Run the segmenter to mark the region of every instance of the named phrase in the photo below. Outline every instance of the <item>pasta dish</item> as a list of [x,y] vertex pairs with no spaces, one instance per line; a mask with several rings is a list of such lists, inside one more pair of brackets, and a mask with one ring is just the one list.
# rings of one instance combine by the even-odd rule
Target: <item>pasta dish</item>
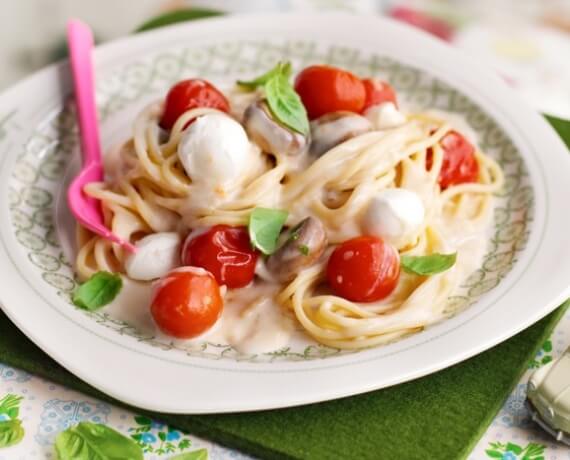
[[107,227],[137,248],[133,253],[79,227],[76,271],[87,287],[103,274],[121,277],[123,289],[108,308],[115,308],[136,290],[137,304],[128,308],[147,318],[163,334],[177,340],[206,340],[229,343],[242,352],[267,352],[286,346],[293,335],[306,335],[324,345],[344,349],[356,349],[390,342],[444,318],[444,304],[465,278],[480,266],[485,249],[485,234],[491,224],[494,194],[504,185],[501,166],[479,149],[467,125],[452,115],[432,110],[421,112],[406,110],[389,83],[374,78],[361,78],[343,69],[322,65],[308,66],[292,81],[290,64],[283,62],[254,80],[242,81],[223,92],[205,79],[189,79],[172,86],[164,101],[153,102],[135,119],[131,138],[105,156],[105,182],[88,184],[84,192],[100,200]]

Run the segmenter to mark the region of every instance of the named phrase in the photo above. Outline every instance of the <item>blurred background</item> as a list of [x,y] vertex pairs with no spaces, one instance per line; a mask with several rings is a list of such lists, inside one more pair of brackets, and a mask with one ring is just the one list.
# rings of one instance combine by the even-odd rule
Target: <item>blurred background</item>
[[98,42],[102,43],[131,33],[152,18],[176,10],[190,8],[206,8],[227,13],[247,13],[265,11],[316,11],[345,10],[357,13],[386,15],[423,29],[491,66],[511,84],[527,102],[540,111],[570,119],[570,0],[310,0],[52,0],[0,0],[1,9],[0,26],[0,90],[49,63],[65,56],[64,29],[66,19],[73,16],[83,19],[92,25]]

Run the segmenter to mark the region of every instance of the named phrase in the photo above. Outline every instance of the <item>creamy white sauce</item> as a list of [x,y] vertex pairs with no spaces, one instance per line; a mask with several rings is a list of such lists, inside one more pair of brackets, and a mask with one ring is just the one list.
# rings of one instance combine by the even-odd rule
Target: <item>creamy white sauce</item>
[[154,322],[150,312],[150,305],[153,287],[152,283],[138,283],[123,276],[123,289],[114,301],[105,308],[105,312],[114,318],[123,321],[143,335],[152,335],[162,341],[192,347],[193,343],[197,346],[206,341],[213,343],[232,345],[237,351],[247,354],[256,354],[270,352],[286,346],[290,341],[296,325],[291,315],[280,307],[273,299],[280,285],[255,283],[245,288],[233,290],[223,290],[224,305],[221,317],[211,329],[200,336],[189,340],[176,339],[161,332]]
[[228,291],[224,301],[224,312],[216,330],[205,336],[204,340],[230,344],[239,351],[248,354],[255,354],[273,351],[286,346],[289,342],[294,331],[294,321],[273,299],[280,286],[257,282],[246,288]]
[[[122,293],[104,310],[114,318],[124,321],[144,335],[151,334],[165,342],[179,343],[187,347],[198,346],[204,342],[232,345],[239,352],[250,354],[271,352],[288,345],[300,327],[289,312],[284,310],[274,299],[281,286],[273,283],[271,275],[261,261],[256,268],[257,280],[246,288],[223,291],[224,301],[223,313],[214,327],[199,337],[189,340],[179,340],[165,335],[156,326],[150,313],[152,287],[151,283],[139,283],[125,278]],[[474,228],[468,228],[462,219],[442,221],[439,226],[442,231],[445,247],[441,252],[459,252],[457,261],[446,277],[435,276],[422,285],[423,290],[416,290],[422,280],[403,273],[397,288],[382,304],[389,305],[392,301],[405,300],[402,308],[390,315],[379,317],[378,321],[396,325],[405,322],[411,329],[416,324],[432,323],[443,318],[442,305],[445,299],[437,299],[437,293],[441,291],[439,282],[453,282],[455,286],[481,266],[488,239],[488,227],[492,213],[490,209],[487,217]],[[207,212],[208,206],[215,207],[220,203],[232,201],[238,189],[262,171],[264,159],[256,145],[251,145],[248,154],[252,161],[245,163],[243,173],[233,179],[221,193],[210,183],[194,184],[187,203],[189,214],[193,214],[197,207]],[[437,195],[432,185],[421,179],[425,174],[410,167],[402,186],[417,193],[422,197],[427,219],[431,219],[431,215],[437,208]],[[361,215],[342,223],[338,229],[332,229],[338,242],[357,236],[361,233]],[[300,196],[290,211],[290,221],[296,223],[313,213],[308,202],[312,197],[311,192]],[[462,118],[442,112],[432,111],[430,113],[448,121],[476,144],[476,135]],[[294,173],[305,170],[309,159],[307,154],[296,157],[285,157],[283,161],[288,172]],[[263,196],[259,206],[279,207],[281,190],[276,188]],[[232,106],[232,112],[239,120],[245,107],[254,99],[248,94],[243,96],[243,105]],[[120,163],[117,156],[109,159],[118,175],[130,166],[125,163]],[[399,159],[400,151],[387,149],[387,155],[381,160],[390,163]],[[381,308],[380,304],[362,304],[366,308]],[[426,305],[425,298],[429,298],[434,305]],[[337,192],[321,190],[324,195]],[[196,229],[195,236],[206,229]],[[189,228],[193,227],[192,222],[185,222]],[[329,196],[332,201],[339,197]]]

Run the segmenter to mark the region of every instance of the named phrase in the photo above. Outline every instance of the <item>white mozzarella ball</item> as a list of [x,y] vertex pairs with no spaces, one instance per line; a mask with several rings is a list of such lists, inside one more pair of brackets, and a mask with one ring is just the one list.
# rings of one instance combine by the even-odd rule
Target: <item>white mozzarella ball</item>
[[128,276],[135,280],[147,281],[159,278],[163,276],[176,267],[180,266],[180,246],[181,240],[179,234],[172,232],[162,232],[149,235],[143,238],[136,243],[137,251],[134,253],[129,253],[125,261],[125,268]]
[[406,121],[406,116],[396,108],[395,104],[391,102],[386,102],[370,107],[364,114],[376,129],[380,130],[394,128],[403,125]]
[[368,234],[380,237],[385,241],[399,248],[408,243],[410,238],[420,229],[425,217],[425,210],[422,202],[419,196],[415,193],[405,189],[396,188],[383,190],[373,198],[364,214],[362,223],[364,231]]
[[178,156],[187,174],[194,183],[199,183],[212,187],[210,188],[222,187],[238,179],[247,168],[250,161],[250,144],[246,133],[242,125],[229,116],[219,113],[212,113],[197,118],[185,131],[178,145]]

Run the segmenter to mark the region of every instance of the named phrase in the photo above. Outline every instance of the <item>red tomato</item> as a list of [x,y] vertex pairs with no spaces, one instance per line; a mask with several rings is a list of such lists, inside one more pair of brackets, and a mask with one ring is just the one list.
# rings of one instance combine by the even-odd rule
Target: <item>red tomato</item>
[[378,105],[385,102],[393,102],[397,108],[397,100],[395,90],[387,83],[377,79],[364,79],[362,82],[365,88],[366,96],[365,104],[363,110],[364,111],[371,107],[371,106]]
[[386,297],[394,290],[398,282],[400,270],[399,255],[396,249],[379,238],[372,236],[360,236],[344,242],[337,247],[330,256],[327,267],[327,279],[335,294],[352,301],[361,302],[370,302],[377,301]]
[[[439,183],[442,189],[446,189],[450,186],[464,183],[477,182],[479,170],[479,166],[475,156],[475,150],[472,144],[463,136],[454,130],[450,131],[441,139],[440,144],[444,152],[443,160],[441,170],[439,176]],[[432,164],[432,153],[430,148],[427,158],[427,168],[430,169]]]
[[183,265],[202,267],[212,273],[220,285],[225,285],[229,288],[237,288],[244,287],[252,281],[255,275],[255,268],[258,257],[258,253],[252,248],[247,228],[243,227],[233,227],[225,225],[216,225],[204,233],[195,237],[189,236],[185,242],[182,252],[182,261]]
[[156,283],[151,302],[151,314],[158,327],[165,333],[178,338],[188,339],[199,335],[205,332],[213,326],[221,314],[223,307],[223,302],[218,284],[212,275],[204,270],[191,267],[174,270],[162,278]]
[[164,111],[160,123],[161,128],[170,130],[178,118],[185,112],[191,109],[196,108],[207,107],[217,109],[225,112],[229,112],[229,104],[225,96],[215,87],[207,81],[200,79],[187,79],[179,82],[171,87],[166,97]]
[[342,111],[361,112],[364,106],[366,94],[362,81],[352,73],[338,68],[324,65],[316,65],[305,68],[297,77],[295,81],[295,89],[300,96],[311,120],[331,112]]

